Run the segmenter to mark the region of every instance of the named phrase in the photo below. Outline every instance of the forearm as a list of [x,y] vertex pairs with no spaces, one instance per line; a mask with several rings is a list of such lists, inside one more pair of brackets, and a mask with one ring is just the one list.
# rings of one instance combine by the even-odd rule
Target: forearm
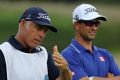
[[106,78],[94,77],[94,79],[92,80],[120,80],[120,76],[114,76],[116,77]]
[[[99,77],[95,77],[92,79],[90,80],[120,80],[120,76],[114,76],[116,77],[105,78]],[[81,79],[79,80],[89,80],[89,78],[87,77],[85,77]]]
[[93,80],[110,80],[108,78],[96,77],[94,77]]

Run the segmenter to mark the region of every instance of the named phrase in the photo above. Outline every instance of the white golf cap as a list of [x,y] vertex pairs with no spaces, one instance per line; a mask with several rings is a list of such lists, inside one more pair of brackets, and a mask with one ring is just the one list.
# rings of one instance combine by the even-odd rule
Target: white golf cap
[[77,6],[73,12],[73,23],[78,21],[79,20],[92,20],[97,18],[98,19],[103,21],[107,21],[107,18],[104,16],[99,14],[96,8],[93,6],[89,4],[82,4],[78,6],[78,8]]

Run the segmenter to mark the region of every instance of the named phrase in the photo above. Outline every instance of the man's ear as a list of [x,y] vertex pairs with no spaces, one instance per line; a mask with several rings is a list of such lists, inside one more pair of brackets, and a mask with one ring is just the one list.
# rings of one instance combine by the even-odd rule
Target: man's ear
[[74,29],[77,30],[79,29],[79,25],[81,25],[77,22],[75,22],[74,25]]
[[19,27],[20,29],[24,29],[26,25],[26,22],[23,18],[19,23]]

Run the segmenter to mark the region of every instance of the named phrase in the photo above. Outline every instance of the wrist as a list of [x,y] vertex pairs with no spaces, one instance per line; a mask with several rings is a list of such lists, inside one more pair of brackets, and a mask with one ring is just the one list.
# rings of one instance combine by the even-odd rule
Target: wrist
[[60,70],[62,73],[67,72],[69,72],[69,68],[63,68],[65,69],[60,69]]
[[93,75],[92,77],[89,77],[89,80],[94,80],[94,79]]

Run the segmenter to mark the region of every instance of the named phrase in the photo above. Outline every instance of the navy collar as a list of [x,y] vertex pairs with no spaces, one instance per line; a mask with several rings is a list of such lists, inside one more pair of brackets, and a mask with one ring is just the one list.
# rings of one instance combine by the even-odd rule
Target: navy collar
[[[71,45],[80,53],[84,52],[85,51],[89,51],[89,50],[85,48],[85,47],[78,43],[80,42],[76,41],[78,40],[72,39]],[[97,47],[93,45],[92,48],[93,46],[93,52],[99,51],[98,50],[98,48]]]
[[[31,53],[28,51],[30,50],[22,46],[19,42],[19,41],[16,40],[15,36],[11,36],[8,41],[12,46],[18,50],[23,51],[21,52]],[[32,53],[36,53],[37,51],[37,53],[43,50],[40,48],[40,50],[39,50],[35,48],[33,48],[31,52]]]

